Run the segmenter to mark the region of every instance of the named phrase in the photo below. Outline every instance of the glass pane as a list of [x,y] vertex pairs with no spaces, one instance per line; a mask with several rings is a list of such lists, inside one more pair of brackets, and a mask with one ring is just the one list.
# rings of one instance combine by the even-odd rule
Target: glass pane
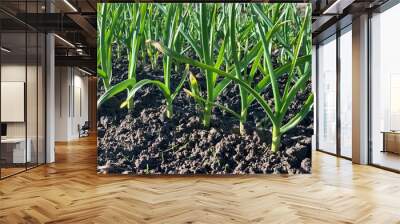
[[318,149],[332,153],[336,153],[336,37],[333,36],[319,46],[318,51],[318,121]]
[[27,97],[26,101],[27,105],[27,137],[28,147],[27,149],[31,151],[30,155],[31,157],[27,164],[28,168],[33,167],[37,165],[38,155],[37,151],[38,149],[37,133],[38,131],[38,118],[37,120],[38,113],[38,109],[37,105],[38,101],[38,86],[37,88],[38,80],[38,66],[37,68],[38,60],[38,48],[37,50],[38,42],[38,37],[36,32],[30,32],[26,34],[28,39],[27,44],[28,51],[27,74]]
[[38,68],[38,164],[42,164],[45,163],[45,69],[44,71],[45,63],[45,35],[40,33],[38,36],[39,39],[38,44],[38,55],[39,59]]
[[340,145],[341,155],[350,158],[352,157],[352,37],[351,26],[344,30],[340,38],[340,70],[341,68],[340,77],[340,119],[341,125],[340,133],[341,147]]
[[400,89],[400,69],[398,59],[398,51],[400,53],[399,30],[392,27],[398,27],[398,21],[400,21],[400,5],[397,5],[392,8],[380,14],[374,15],[371,20],[372,38],[372,52],[371,56],[372,61],[371,88],[371,119],[372,123],[371,127],[372,141],[372,163],[393,169],[400,170],[400,105],[399,101]]
[[[38,50],[39,40],[37,31],[32,29],[28,29],[27,32],[27,97],[26,101],[27,105],[27,140],[28,146],[27,150],[31,150],[30,157],[31,155],[30,162],[27,163],[27,167],[29,168],[37,166],[38,162],[38,95],[38,62],[39,64]],[[39,5],[37,1],[27,2],[26,12],[30,15],[34,15],[38,13],[39,9]],[[39,18],[36,16],[27,17],[31,20],[36,20]],[[32,23],[36,23],[38,21],[31,21]]]
[[[0,146],[0,175],[2,178],[16,173],[45,162],[45,102],[45,77],[44,73],[45,57],[45,35],[39,33],[20,21],[0,12],[0,24],[1,56],[0,60],[1,70],[1,104],[2,140]],[[44,0],[31,1],[19,0],[10,1],[0,1],[0,7],[9,9],[19,18],[28,20],[38,18],[35,14],[44,12]]]
[[1,118],[2,128],[1,155],[2,177],[8,176],[25,170],[26,161],[30,161],[31,155],[31,151],[27,151],[26,136],[25,102],[26,86],[26,37],[25,32],[14,33],[4,32],[1,35],[1,44],[2,48],[1,53]]

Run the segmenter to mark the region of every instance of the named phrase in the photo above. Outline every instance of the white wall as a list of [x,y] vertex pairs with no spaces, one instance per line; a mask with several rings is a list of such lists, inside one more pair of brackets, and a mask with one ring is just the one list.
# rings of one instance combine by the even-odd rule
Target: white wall
[[83,125],[85,121],[88,121],[88,78],[83,75],[85,74],[73,67],[56,67],[55,98],[55,141],[67,141],[79,138],[78,125]]
[[[73,115],[74,115],[72,120],[71,121],[72,130],[72,134],[74,137],[78,137],[79,133],[77,128],[78,124],[82,126],[85,122],[86,121],[88,121],[88,78],[83,76],[81,72],[80,71],[75,69],[74,81],[73,86],[74,84],[74,90],[73,94],[75,94],[76,95],[72,96],[74,100],[74,108],[72,108]],[[78,72],[78,76],[77,74],[76,72]]]
[[68,139],[68,115],[69,117],[68,110],[68,102],[69,98],[68,93],[69,93],[68,88],[69,84],[68,67],[56,67],[55,70],[55,141],[64,141]]

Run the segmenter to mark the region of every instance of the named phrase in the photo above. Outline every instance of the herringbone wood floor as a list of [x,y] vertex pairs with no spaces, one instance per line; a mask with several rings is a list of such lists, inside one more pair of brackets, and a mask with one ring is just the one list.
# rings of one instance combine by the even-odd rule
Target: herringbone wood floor
[[273,176],[213,177],[150,177],[102,176],[96,175],[96,138],[92,137],[81,141],[57,145],[57,163],[43,166],[19,175],[0,181],[0,223],[152,223],[297,223],[371,223],[375,224],[400,223],[400,175],[366,166],[353,165],[348,161],[317,152],[313,154],[313,174],[289,177]]

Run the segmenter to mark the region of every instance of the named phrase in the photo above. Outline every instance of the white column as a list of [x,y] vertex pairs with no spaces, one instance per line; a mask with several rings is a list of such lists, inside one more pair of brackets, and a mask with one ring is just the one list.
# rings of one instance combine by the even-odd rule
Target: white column
[[352,68],[353,72],[352,87],[352,93],[353,97],[352,102],[352,159],[354,163],[361,164],[368,164],[368,15],[362,15],[353,19],[352,30],[353,30],[352,39],[352,48],[353,52],[352,59],[353,64]]
[[55,129],[55,49],[54,34],[46,34],[46,50],[47,48],[46,56],[46,60],[47,64],[46,73],[47,77],[46,78],[46,110],[46,142],[47,147],[46,150],[46,163],[50,163],[55,162],[55,147],[54,143]]
[[312,91],[314,94],[314,105],[313,109],[314,125],[314,132],[312,136],[312,150],[316,150],[316,136],[318,125],[316,122],[317,121],[316,116],[317,113],[316,102],[317,95],[316,90],[316,76],[317,68],[316,70],[317,52],[316,47],[314,44],[312,47]]

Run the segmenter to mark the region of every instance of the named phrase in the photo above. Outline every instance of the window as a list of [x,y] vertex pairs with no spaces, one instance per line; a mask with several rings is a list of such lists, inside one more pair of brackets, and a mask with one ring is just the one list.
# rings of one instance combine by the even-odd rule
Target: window
[[379,14],[374,14],[371,20],[371,77],[370,118],[371,124],[370,137],[372,142],[371,155],[371,161],[373,164],[397,170],[400,170],[400,102],[399,98],[400,94],[400,69],[398,53],[400,52],[400,43],[398,40],[400,35],[400,31],[393,28],[398,26],[400,19],[400,5],[397,5]]
[[345,157],[352,158],[352,34],[351,25],[341,31],[340,42],[339,41],[340,48],[339,53],[340,51],[340,101],[340,151],[340,155]]
[[318,66],[317,70],[318,82],[318,97],[317,101],[318,109],[318,144],[317,149],[332,153],[336,153],[337,142],[336,139],[336,125],[337,127],[336,118],[336,78],[337,74],[336,63],[336,36],[334,35],[319,45],[318,50]]

